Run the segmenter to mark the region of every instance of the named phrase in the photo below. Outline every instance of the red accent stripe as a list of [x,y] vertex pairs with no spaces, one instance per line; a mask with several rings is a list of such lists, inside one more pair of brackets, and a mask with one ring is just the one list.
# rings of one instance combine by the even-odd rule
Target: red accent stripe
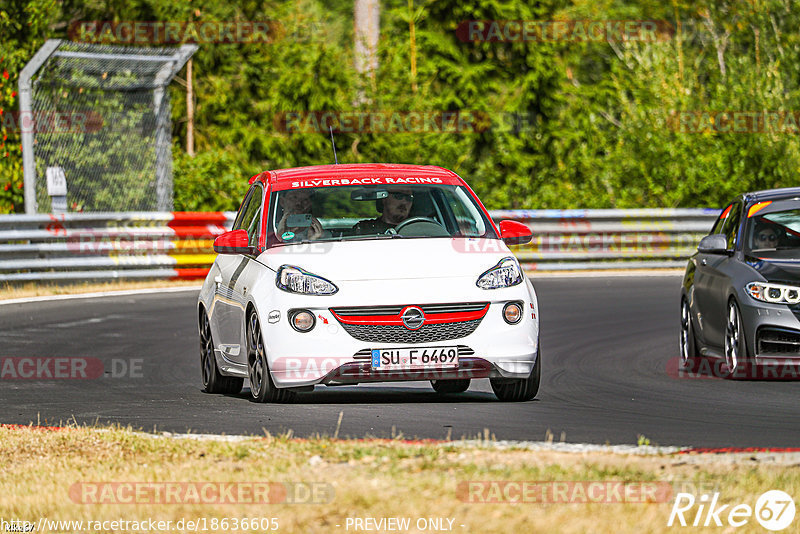
[[19,429],[27,429],[49,431],[56,431],[67,430],[70,428],[61,427],[47,426],[31,425],[9,424],[0,424],[0,428],[6,428],[14,430]]
[[206,277],[210,269],[211,268],[179,268],[175,270],[177,274],[173,279],[201,279]]
[[403,325],[402,319],[397,315],[372,315],[366,316],[362,315],[358,316],[343,316],[338,314],[332,310],[329,311],[343,324],[353,324],[357,325],[362,324]]
[[721,448],[692,448],[679,451],[679,454],[716,454],[739,453],[775,452],[781,453],[800,452],[800,448],[796,447],[723,447]]
[[[401,315],[366,315],[351,316],[338,314],[331,309],[331,313],[343,324],[362,325],[403,325]],[[484,317],[488,310],[490,304],[487,304],[480,310],[469,312],[441,313],[436,313],[426,314],[424,324],[438,324],[445,323],[462,322],[474,320]]]

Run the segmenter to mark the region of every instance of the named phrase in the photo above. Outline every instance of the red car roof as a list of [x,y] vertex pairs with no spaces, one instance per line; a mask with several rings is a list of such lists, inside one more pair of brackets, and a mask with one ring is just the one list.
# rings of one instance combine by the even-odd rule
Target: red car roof
[[345,164],[310,166],[267,171],[251,178],[250,184],[257,180],[274,184],[277,190],[302,187],[346,185],[364,183],[394,183],[403,184],[426,183],[436,183],[456,185],[465,184],[453,171],[437,166],[427,166],[403,164],[371,164]]

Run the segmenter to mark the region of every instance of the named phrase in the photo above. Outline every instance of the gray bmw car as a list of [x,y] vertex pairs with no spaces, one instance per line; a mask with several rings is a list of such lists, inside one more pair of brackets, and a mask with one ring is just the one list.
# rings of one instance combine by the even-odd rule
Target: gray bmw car
[[697,369],[705,357],[724,365],[723,376],[734,378],[798,378],[800,369],[800,188],[786,188],[748,193],[736,198],[724,208],[708,235],[700,241],[697,252],[690,257],[684,276],[681,292],[681,321],[680,344],[681,363],[684,369]]

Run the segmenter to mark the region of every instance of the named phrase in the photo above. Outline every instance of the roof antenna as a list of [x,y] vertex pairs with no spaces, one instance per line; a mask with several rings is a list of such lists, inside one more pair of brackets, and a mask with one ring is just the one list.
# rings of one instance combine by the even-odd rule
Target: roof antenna
[[338,164],[338,159],[337,157],[335,144],[331,125],[329,125],[330,136],[334,154],[335,162],[335,164]]

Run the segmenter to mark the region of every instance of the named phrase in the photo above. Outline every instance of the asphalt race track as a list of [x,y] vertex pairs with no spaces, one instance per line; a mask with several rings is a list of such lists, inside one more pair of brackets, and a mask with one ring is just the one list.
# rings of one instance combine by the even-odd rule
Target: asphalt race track
[[599,443],[635,443],[642,434],[653,444],[708,447],[797,446],[800,441],[800,381],[733,381],[716,378],[677,378],[674,371],[677,354],[680,276],[642,277],[546,278],[533,280],[539,296],[542,321],[543,375],[539,396],[532,402],[513,404],[497,402],[487,380],[475,381],[466,393],[441,397],[425,382],[328,388],[318,386],[313,393],[301,393],[292,405],[261,405],[249,401],[247,388],[238,397],[202,393],[195,312],[196,291],[0,305],[0,359],[19,357],[81,357],[97,364],[97,379],[12,379],[6,373],[0,381],[0,423],[56,425],[75,419],[79,423],[117,423],[151,431],[240,434],[282,433],[290,429],[298,436],[334,433],[340,412],[344,412],[339,437],[390,437],[401,433],[408,438],[478,437],[487,429],[498,439],[543,441],[549,429],[557,441]]

